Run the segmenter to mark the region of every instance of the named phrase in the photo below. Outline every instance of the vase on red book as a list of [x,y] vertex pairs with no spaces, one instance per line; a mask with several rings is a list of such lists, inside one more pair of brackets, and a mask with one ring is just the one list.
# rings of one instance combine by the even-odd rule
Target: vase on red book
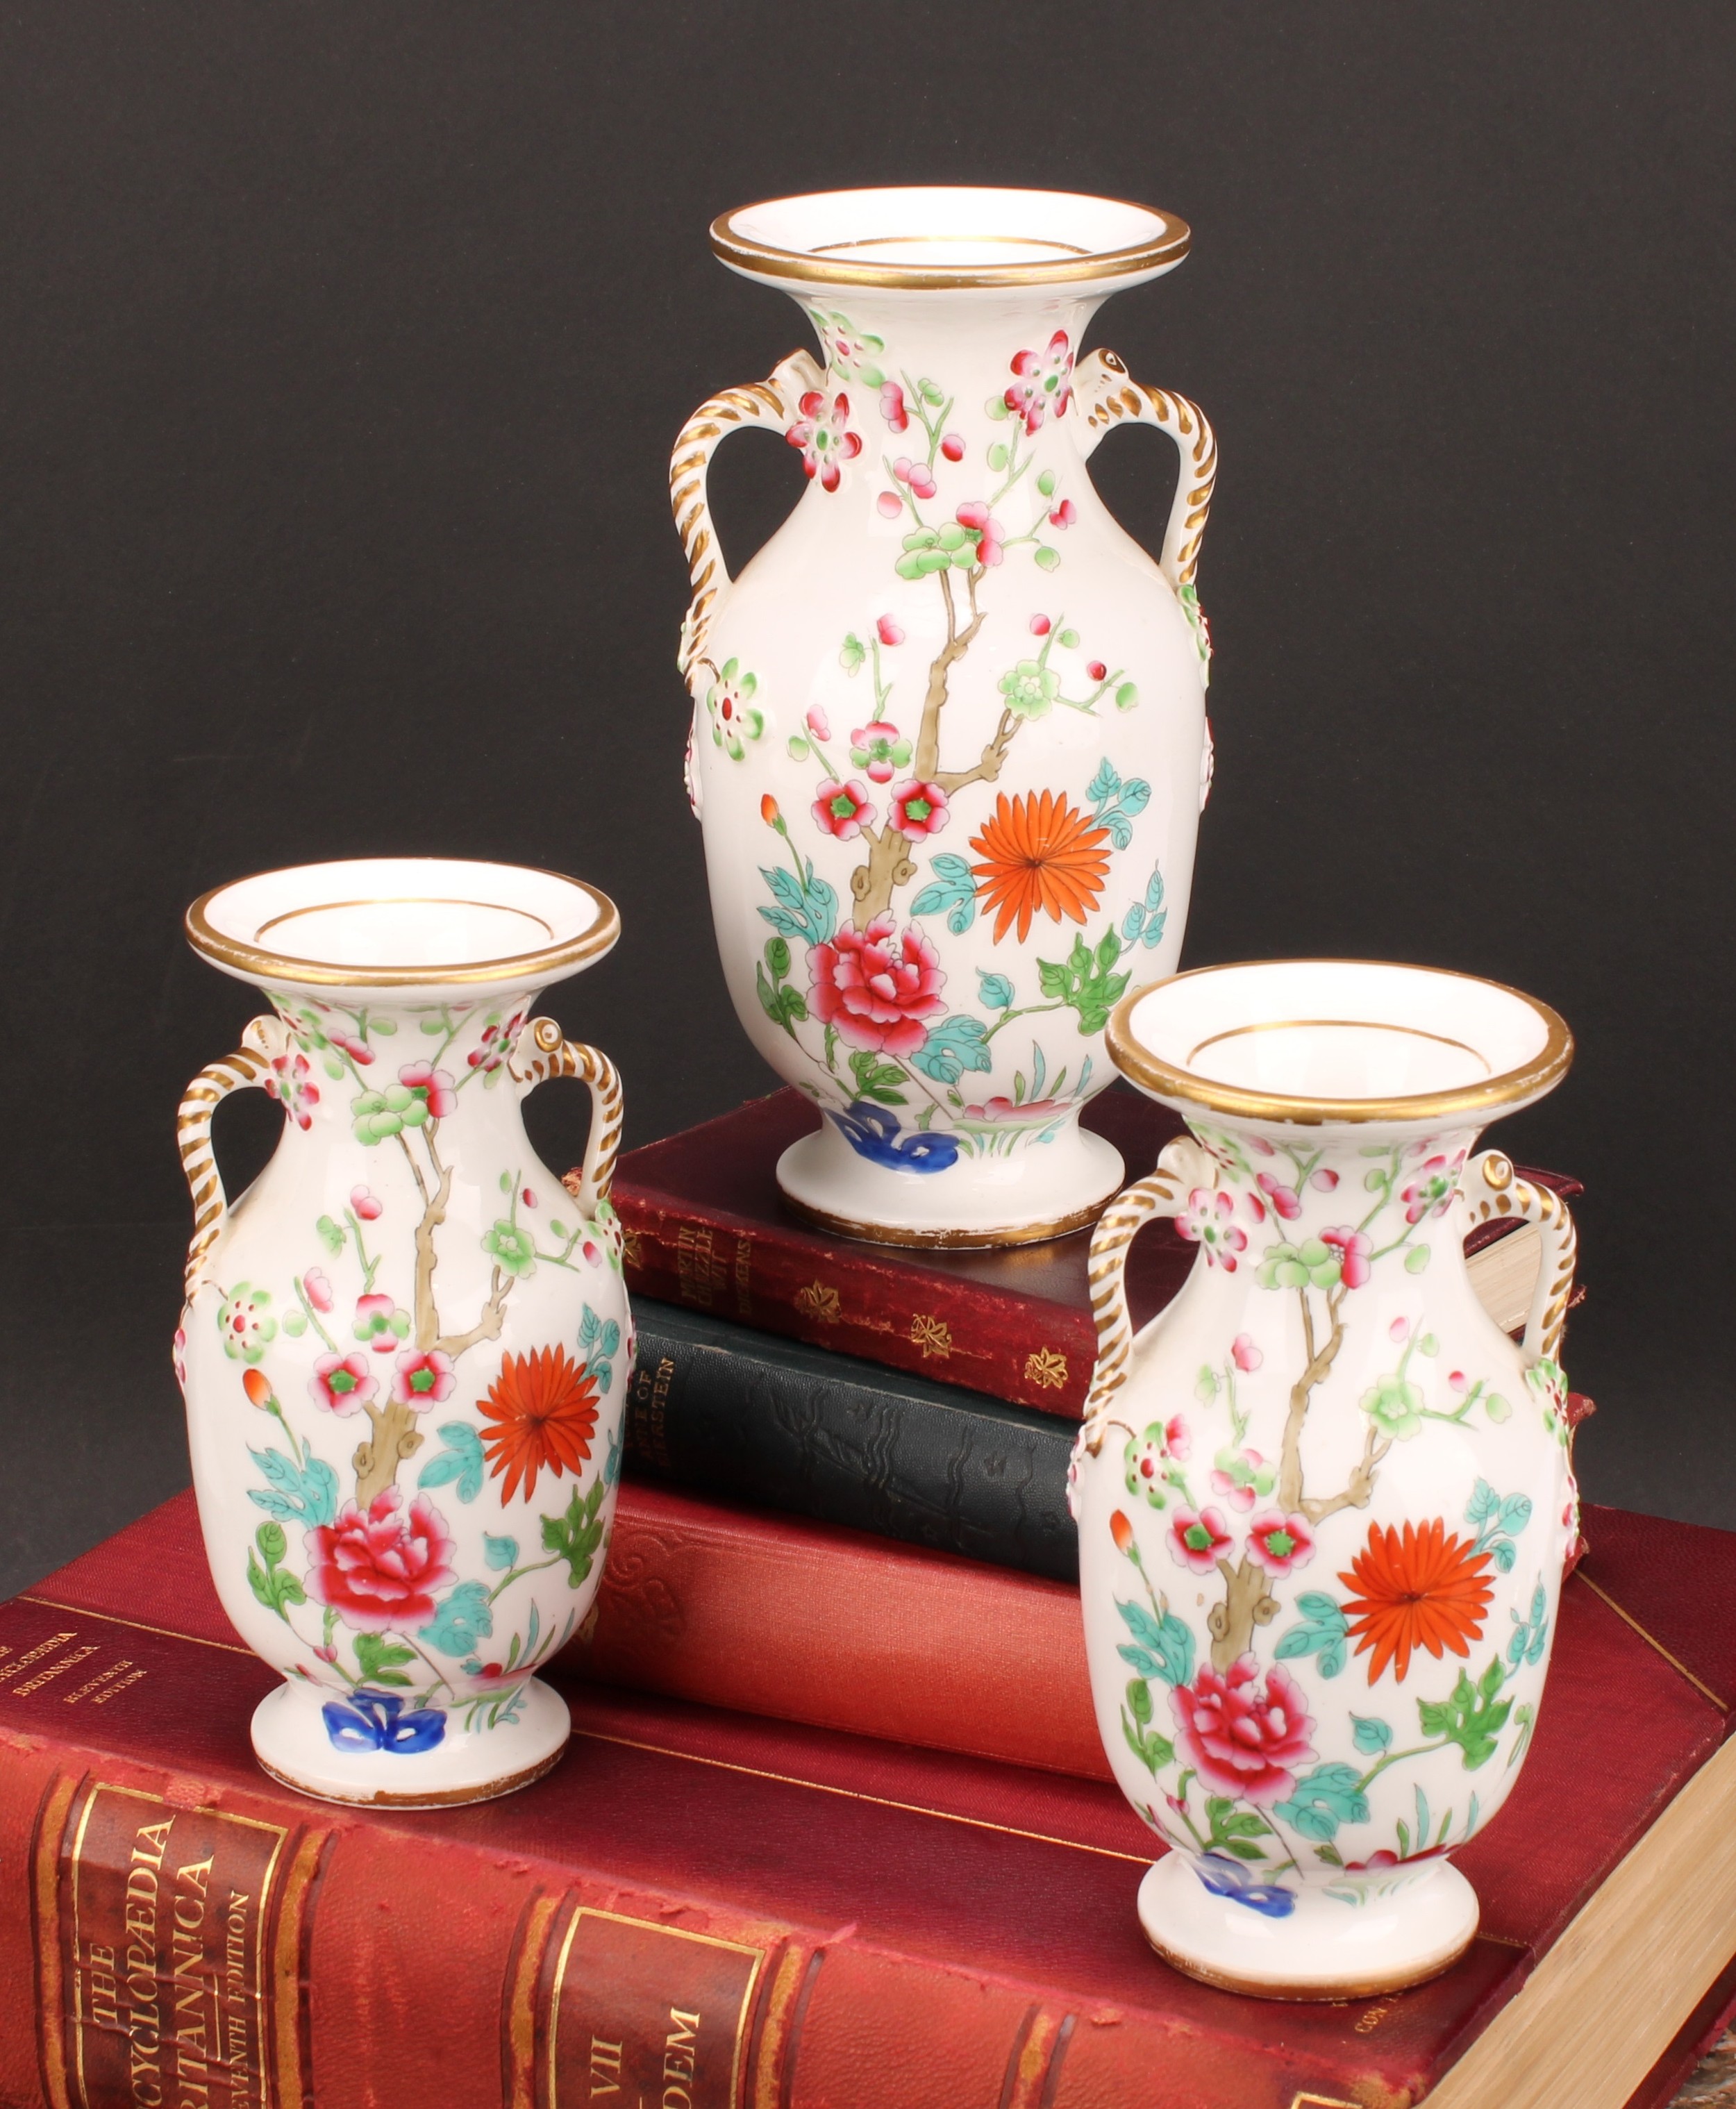
[[[1172,270],[1189,244],[1184,224],[1150,208],[1067,193],[936,187],[787,197],[724,215],[710,233],[728,267],[798,300],[818,338],[820,358],[797,351],[764,383],[725,391],[698,409],[676,442],[670,489],[694,583],[679,660],[693,694],[688,791],[704,825],[713,913],[725,977],[743,1026],[771,1067],[822,1108],[820,1128],[783,1152],[777,1176],[791,1205],[832,1231],[895,1243],[995,1246],[1051,1237],[1088,1223],[1124,1178],[1114,1148],[1079,1125],[1080,1109],[1110,1081],[1102,1027],[1132,972],[1166,971],[1179,955],[1211,754],[1203,704],[1210,649],[1193,580],[1216,465],[1211,430],[1193,403],[1134,382],[1113,353],[1078,350],[1102,299]],[[790,519],[734,582],[724,571],[706,499],[709,462],[721,436],[753,422],[773,426],[800,453],[809,485]],[[1183,467],[1158,562],[1119,528],[1093,490],[1084,463],[1107,431],[1139,422],[1162,429],[1179,447]]]
[[[1109,1048],[1125,1076],[1184,1115],[1190,1131],[1105,1213],[1091,1244],[1099,1356],[1074,1463],[1087,1651],[1099,1728],[1121,1787],[1171,1850],[1143,1879],[1138,1906],[1147,1938],[1176,1967],[1228,1988],[1291,1998],[1337,1998],[1397,1989],[1444,1969],[1477,1931],[1477,1897],[1446,1857],[1487,1824],[1517,1780],[1539,1713],[1564,1565],[1578,1531],[1560,1339],[1572,1284],[1574,1229],[1558,1196],[1518,1178],[1499,1152],[1470,1154],[1484,1121],[1544,1096],[1567,1070],[1571,1037],[1553,1010],[1510,989],[1459,975],[1376,963],[1297,961],[1199,969],[1125,998],[1109,1023]],[[1522,1344],[1495,1325],[1468,1280],[1463,1240],[1469,1224],[1497,1214],[1536,1220],[1544,1255]],[[1134,1342],[1122,1277],[1128,1242],[1152,1216],[1170,1215],[1199,1253],[1182,1293]]]
[[[212,1576],[232,1624],[284,1679],[253,1715],[254,1749],[266,1770],[309,1794],[411,1808],[486,1798],[525,1784],[554,1764],[570,1731],[565,1705],[531,1673],[570,1636],[595,1594],[612,1508],[630,1328],[610,1185],[620,1131],[620,1087],[607,1058],[531,1013],[538,991],[604,954],[619,934],[614,905],[589,886],[547,873],[442,860],[381,859],[277,870],[216,889],[187,911],[190,942],[210,964],[264,990],[273,1008],[248,1025],[238,1050],[195,1079],[181,1107],[178,1140],[196,1211],[176,1359],[187,1407],[195,1487]],[[584,1171],[572,1196],[530,1149],[519,1102],[540,1081],[564,1074],[587,1081],[594,1104]],[[248,1085],[265,1089],[285,1114],[277,1150],[255,1185],[229,1208],[210,1149],[211,1116],[226,1095]]]

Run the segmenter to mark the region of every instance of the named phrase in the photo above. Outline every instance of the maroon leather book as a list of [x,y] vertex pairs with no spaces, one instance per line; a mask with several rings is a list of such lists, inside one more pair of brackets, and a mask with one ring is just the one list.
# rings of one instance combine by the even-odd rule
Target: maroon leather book
[[[483,1808],[414,1813],[331,1809],[275,1786],[251,1763],[246,1723],[274,1674],[235,1642],[187,1539],[185,1504],[171,1504],[0,1610],[0,2101],[12,2109],[118,2109],[152,2101],[298,2109],[421,2109],[431,2102],[549,2109],[620,2091],[710,2109],[1401,2109],[1435,2090],[1463,2108],[1453,2070],[1485,2038],[1499,2045],[1570,1926],[1582,2012],[1599,1885],[1669,1831],[1670,1804],[1720,1754],[1736,1691],[1736,1536],[1594,1510],[1592,1553],[1564,1592],[1548,1695],[1529,1763],[1504,1814],[1458,1858],[1483,1898],[1483,1927],[1463,1959],[1428,1985],[1341,2007],[1280,2007],[1215,1991],[1175,1975],[1143,1945],[1132,1904],[1151,1839],[1111,1788],[837,1733],[565,1683],[576,1735],[560,1767],[532,1790]],[[1657,2044],[1623,2043],[1635,2104],[1698,2022],[1723,1958],[1701,1954],[1673,2012],[1648,2016]],[[1707,1847],[1694,1872],[1726,1922],[1734,1872]],[[1659,1888],[1683,1887],[1684,1869],[1658,1859]]]
[[[881,1246],[838,1238],[805,1224],[784,1206],[774,1176],[781,1152],[817,1126],[818,1111],[800,1092],[788,1087],[693,1128],[626,1154],[618,1165],[612,1198],[624,1222],[627,1282],[634,1293],[691,1306],[902,1370],[914,1371],[1066,1418],[1080,1418],[1096,1353],[1086,1276],[1089,1231],[1030,1246],[975,1251]],[[1166,1109],[1124,1087],[1104,1091],[1084,1109],[1082,1122],[1121,1150],[1129,1181],[1145,1176],[1183,1124]],[[1136,1325],[1155,1315],[1179,1289],[1197,1250],[1161,1219],[1136,1240],[1127,1262],[1127,1292]],[[1467,1248],[1475,1251],[1520,1227],[1503,1221],[1473,1231]],[[1582,1190],[1576,1180],[1528,1169],[1524,1174],[1572,1199]]]

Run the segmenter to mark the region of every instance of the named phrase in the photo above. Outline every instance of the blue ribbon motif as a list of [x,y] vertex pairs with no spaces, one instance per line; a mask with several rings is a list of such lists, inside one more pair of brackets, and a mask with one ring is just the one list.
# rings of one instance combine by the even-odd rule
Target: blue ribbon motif
[[330,1701],[322,1706],[322,1717],[330,1741],[336,1750],[349,1752],[383,1750],[399,1754],[412,1754],[434,1749],[443,1741],[447,1719],[443,1710],[430,1709],[404,1713],[404,1700],[396,1695],[362,1689],[350,1694],[349,1705]]
[[827,1109],[827,1115],[858,1153],[869,1160],[895,1169],[933,1174],[949,1167],[958,1158],[958,1141],[950,1134],[917,1131],[900,1140],[900,1121],[893,1112],[868,1101],[857,1101],[845,1113]]

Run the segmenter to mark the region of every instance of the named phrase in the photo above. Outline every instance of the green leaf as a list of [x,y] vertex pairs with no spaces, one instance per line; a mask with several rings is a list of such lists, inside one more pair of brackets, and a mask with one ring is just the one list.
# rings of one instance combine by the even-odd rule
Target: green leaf
[[1080,642],[1078,631],[1070,627],[1062,630],[1057,633],[1057,640],[1061,646],[1066,648],[1075,648]]
[[1137,686],[1134,682],[1122,682],[1116,689],[1114,699],[1116,708],[1123,712],[1136,707],[1139,699]]
[[1045,497],[1053,496],[1056,487],[1056,476],[1053,469],[1044,469],[1039,475],[1036,480],[1037,487],[1040,494]]
[[1465,1770],[1477,1770],[1494,1754],[1498,1736],[1513,1708],[1513,1700],[1495,1698],[1507,1672],[1497,1655],[1474,1686],[1467,1673],[1461,1671],[1450,1697],[1445,1701],[1418,1700],[1419,1721],[1423,1734],[1456,1743],[1462,1750]]
[[850,1051],[848,1062],[854,1082],[856,1098],[891,1106],[901,1106],[909,1103],[906,1096],[895,1087],[909,1082],[908,1073],[896,1063],[883,1059],[877,1050],[859,1049]]
[[410,1685],[412,1678],[401,1673],[401,1665],[415,1661],[414,1650],[387,1640],[383,1634],[364,1631],[355,1635],[354,1649],[363,1681],[368,1685],[404,1687]]
[[541,1518],[541,1533],[543,1548],[568,1562],[570,1587],[576,1590],[588,1576],[604,1538],[606,1526],[600,1515],[605,1483],[600,1477],[583,1499],[575,1489],[563,1516]]
[[1512,1411],[1510,1404],[1502,1394],[1490,1393],[1484,1401],[1485,1411],[1489,1420],[1498,1425],[1510,1418]]
[[[1413,1246],[1407,1253],[1405,1260],[1405,1271],[1411,1275],[1418,1275],[1427,1267],[1432,1256],[1431,1249],[1426,1245]],[[1376,1179],[1375,1185],[1383,1183]]]
[[1135,1678],[1129,1682],[1126,1689],[1126,1703],[1135,1720],[1143,1727],[1150,1722],[1152,1714],[1152,1703],[1148,1684],[1143,1678]]
[[1044,544],[1037,547],[1034,552],[1035,561],[1039,569],[1050,573],[1060,566],[1061,559],[1059,552],[1051,546]]
[[1008,458],[1008,450],[1006,443],[998,441],[992,444],[987,450],[986,461],[990,470],[998,472],[1006,468]]
[[791,759],[800,762],[808,759],[811,751],[809,741],[803,735],[796,734],[790,737],[787,743],[787,749]]
[[277,1565],[283,1559],[287,1546],[286,1534],[280,1524],[271,1520],[259,1526],[255,1535],[255,1542],[268,1565]]
[[492,1570],[503,1573],[511,1570],[517,1559],[519,1549],[518,1540],[510,1536],[498,1536],[485,1533],[483,1541],[485,1565]]
[[990,396],[985,405],[985,414],[993,421],[1003,421],[1008,417],[1009,412],[1003,395],[997,395]]

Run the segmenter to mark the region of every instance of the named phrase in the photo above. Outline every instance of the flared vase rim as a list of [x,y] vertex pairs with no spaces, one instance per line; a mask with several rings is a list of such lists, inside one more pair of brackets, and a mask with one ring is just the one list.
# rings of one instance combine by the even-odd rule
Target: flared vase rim
[[[1524,991],[1490,978],[1409,962],[1322,958],[1228,962],[1188,970],[1132,988],[1116,1005],[1106,1026],[1105,1045],[1116,1070],[1143,1092],[1184,1113],[1200,1111],[1252,1123],[1366,1129],[1377,1125],[1416,1127],[1480,1127],[1495,1114],[1531,1104],[1553,1090],[1569,1071],[1576,1046],[1567,1023],[1551,1006]],[[1134,1014],[1152,996],[1180,985],[1266,969],[1340,973],[1368,969],[1455,985],[1458,991],[1522,1007],[1540,1030],[1540,1045],[1522,1058],[1472,1082],[1425,1091],[1391,1095],[1322,1095],[1254,1088],[1202,1073],[1188,1062],[1227,1033],[1210,1035],[1180,1060],[1157,1050],[1134,1027]],[[1238,1034],[1316,1027],[1373,1029],[1416,1036],[1483,1060],[1477,1049],[1401,1017],[1251,1018],[1233,1029]]]
[[[462,989],[472,993],[539,987],[573,973],[608,953],[620,936],[620,913],[609,896],[588,883],[551,869],[480,860],[398,856],[325,860],[259,871],[207,890],[186,910],[184,931],[194,952],[222,971],[264,987],[379,991]],[[354,958],[266,941],[268,933],[305,916],[405,907],[448,909],[516,922],[527,933],[541,926],[546,941],[483,956],[479,948],[457,946],[453,959]]]
[[[1093,194],[1012,187],[936,184],[859,187],[779,196],[731,209],[713,220],[709,234],[714,253],[728,267],[754,279],[793,287],[806,284],[927,291],[1113,285],[1158,275],[1178,264],[1188,252],[1192,230],[1179,216],[1157,207]],[[935,260],[921,260],[909,252],[931,248]],[[959,219],[956,228],[936,224],[951,215]]]

